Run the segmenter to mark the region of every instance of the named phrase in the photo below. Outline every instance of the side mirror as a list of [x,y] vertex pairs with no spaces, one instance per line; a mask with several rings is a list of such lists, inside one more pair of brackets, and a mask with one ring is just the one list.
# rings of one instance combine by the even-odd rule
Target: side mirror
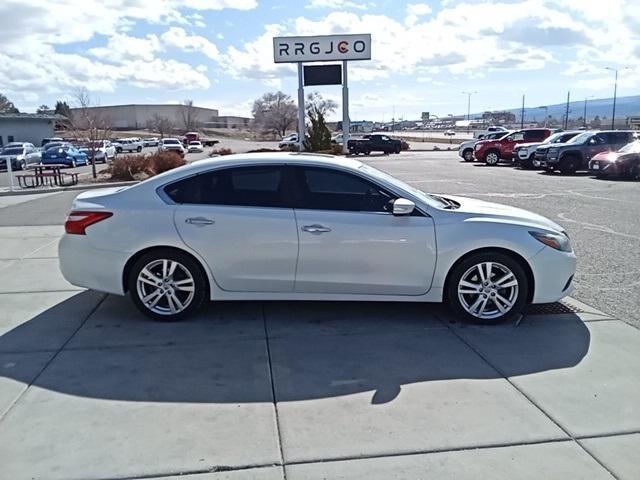
[[399,216],[404,215],[408,215],[412,213],[415,208],[415,204],[413,201],[403,198],[397,198],[393,203],[393,215]]

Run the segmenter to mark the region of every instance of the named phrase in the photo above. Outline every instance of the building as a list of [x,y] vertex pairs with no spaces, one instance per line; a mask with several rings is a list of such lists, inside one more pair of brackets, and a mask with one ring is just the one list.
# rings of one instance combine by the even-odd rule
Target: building
[[203,125],[208,128],[228,128],[235,129],[248,128],[250,125],[251,119],[247,117],[233,116],[217,116],[213,121],[205,122]]
[[40,147],[42,139],[53,137],[55,125],[56,121],[64,118],[58,115],[40,114],[14,113],[4,113],[0,115],[0,147],[11,142],[28,142]]
[[629,128],[636,129],[640,130],[640,117],[627,117],[626,123]]
[[491,112],[487,111],[482,114],[482,119],[487,121],[492,124],[507,124],[516,122],[516,116],[512,112],[506,111],[495,111]]
[[[185,118],[193,118],[191,123],[204,124],[215,121],[218,117],[218,110],[194,106],[190,107],[180,104],[132,104],[123,105],[88,107],[86,110],[108,122],[113,130],[130,130],[145,129],[154,118],[161,117],[169,119],[174,126],[179,129],[185,124]],[[72,114],[81,109],[71,108]]]

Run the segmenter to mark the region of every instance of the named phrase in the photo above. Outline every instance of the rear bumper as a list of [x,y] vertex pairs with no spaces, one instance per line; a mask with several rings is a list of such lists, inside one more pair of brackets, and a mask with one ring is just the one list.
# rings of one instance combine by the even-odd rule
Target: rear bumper
[[90,243],[89,239],[83,235],[74,235],[64,234],[59,243],[59,263],[61,272],[67,281],[74,285],[98,291],[121,295],[124,295],[123,277],[124,267],[129,257],[129,253],[95,249]]
[[569,295],[573,290],[573,278],[576,268],[576,255],[572,252],[561,252],[545,246],[540,252],[530,259],[530,264],[534,278],[535,286],[535,291],[532,303],[550,303],[555,302]]

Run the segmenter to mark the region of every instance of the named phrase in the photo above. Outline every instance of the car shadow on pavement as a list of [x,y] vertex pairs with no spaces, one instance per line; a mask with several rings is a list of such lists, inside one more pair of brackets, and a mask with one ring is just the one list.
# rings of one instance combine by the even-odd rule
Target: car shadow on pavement
[[[273,392],[278,402],[327,398],[372,391],[371,404],[393,401],[404,386],[425,382],[464,379],[487,379],[517,376],[573,367],[579,363],[589,350],[590,335],[584,323],[575,314],[558,317],[530,317],[519,326],[509,325],[486,327],[452,323],[443,306],[417,303],[331,302],[223,302],[210,304],[195,318],[179,323],[155,323],[138,314],[127,298],[108,296],[83,324],[74,313],[79,303],[95,300],[95,292],[82,292],[26,321],[0,337],[0,353],[15,368],[0,368],[0,376],[54,392],[89,398],[139,402],[216,403],[274,402]],[[45,351],[51,352],[43,371],[20,367],[20,361],[29,362],[30,355],[41,355]],[[51,343],[52,327],[68,334],[57,339],[57,346]]]

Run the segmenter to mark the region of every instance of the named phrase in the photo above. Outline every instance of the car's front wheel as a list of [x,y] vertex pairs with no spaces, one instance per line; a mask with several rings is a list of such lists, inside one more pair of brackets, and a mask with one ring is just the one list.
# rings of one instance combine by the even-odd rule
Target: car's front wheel
[[471,162],[474,160],[474,156],[473,151],[472,149],[465,149],[463,153],[463,157],[465,162]]
[[158,321],[173,321],[180,320],[190,315],[198,309],[206,297],[206,277],[200,265],[191,257],[181,252],[169,249],[159,249],[146,254],[137,260],[131,269],[128,280],[129,292],[135,304],[144,314]]
[[508,320],[521,313],[526,303],[528,295],[528,281],[524,270],[518,262],[508,255],[497,252],[487,252],[474,254],[464,259],[455,266],[450,275],[447,285],[447,301],[454,312],[459,316],[472,323],[493,324]]
[[487,152],[484,159],[486,164],[492,166],[496,165],[499,163],[500,157],[497,151],[493,150]]

